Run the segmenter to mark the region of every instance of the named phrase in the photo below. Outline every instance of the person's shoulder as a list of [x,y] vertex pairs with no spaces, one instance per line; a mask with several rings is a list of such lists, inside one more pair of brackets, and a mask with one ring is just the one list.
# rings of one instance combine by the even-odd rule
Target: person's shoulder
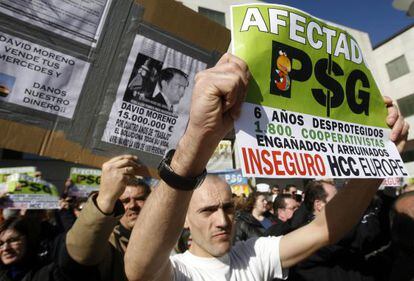
[[259,252],[264,249],[268,247],[272,247],[275,245],[279,245],[280,240],[282,236],[274,237],[275,236],[270,236],[268,237],[254,237],[244,241],[239,241],[234,244],[230,251],[230,255],[234,254],[243,253],[250,254],[253,252]]

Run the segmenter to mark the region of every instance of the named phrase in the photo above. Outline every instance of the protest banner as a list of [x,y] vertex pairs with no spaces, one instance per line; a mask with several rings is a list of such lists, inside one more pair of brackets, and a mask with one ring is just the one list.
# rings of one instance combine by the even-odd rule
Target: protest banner
[[11,35],[0,31],[0,60],[2,63],[0,70],[0,87],[3,91],[0,95],[0,101],[11,103],[60,116],[68,118],[72,118],[79,96],[89,68],[89,64],[72,56],[66,55],[62,53]]
[[36,167],[32,166],[25,166],[21,167],[14,167],[0,168],[0,183],[5,183],[7,180],[8,176],[9,176],[16,173],[29,175],[30,176],[34,176],[34,175],[36,171]]
[[31,166],[28,166],[24,167],[16,167],[0,168],[0,193],[6,193],[7,191],[7,185],[6,183],[9,176],[15,173],[25,174],[30,176],[34,176],[36,171],[36,167]]
[[287,6],[266,4],[248,4],[232,6],[232,33],[233,53],[246,61],[253,77],[248,90],[246,101],[243,106],[241,118],[235,124],[238,148],[244,176],[267,177],[282,177],[379,178],[408,176],[395,145],[389,139],[390,131],[385,122],[387,113],[383,100],[372,76],[366,65],[360,48],[353,37],[340,28],[313,17],[305,12]]
[[232,193],[238,195],[236,196],[241,196],[242,193],[246,196],[250,195],[251,190],[248,183],[248,179],[242,175],[240,168],[235,170],[231,169],[233,170],[215,171],[208,172],[217,175],[226,181],[229,185],[231,187]]
[[50,31],[79,42],[94,47],[98,40],[110,5],[112,1],[108,0],[83,1],[69,0],[64,1],[48,0],[15,1],[13,0],[2,0],[0,3],[0,12],[10,16],[24,21],[37,26],[45,30]]
[[170,149],[176,146],[180,137],[184,132],[188,120],[191,97],[195,74],[206,68],[206,64],[183,54],[171,48],[140,35],[135,38],[117,93],[117,96],[111,111],[102,140],[114,144],[162,156]]
[[57,188],[52,184],[38,178],[27,176],[29,175],[15,173],[9,176],[6,183],[7,185],[7,191],[8,195],[0,200],[0,208],[19,209],[55,209],[59,208],[59,198]]
[[73,184],[70,187],[68,191],[68,196],[72,196],[76,197],[87,198],[91,192],[100,190],[99,189],[101,177],[101,170],[96,169],[79,168],[75,167],[70,169],[70,178]]

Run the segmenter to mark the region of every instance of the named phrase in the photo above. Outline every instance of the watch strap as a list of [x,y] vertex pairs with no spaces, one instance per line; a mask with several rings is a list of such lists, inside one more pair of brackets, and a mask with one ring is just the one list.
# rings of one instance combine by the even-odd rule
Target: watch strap
[[193,190],[202,184],[207,174],[206,168],[199,176],[193,177],[184,177],[179,175],[174,172],[170,165],[173,156],[175,152],[174,148],[168,152],[160,163],[158,167],[159,177],[166,183],[171,187],[178,190],[184,190],[186,191]]

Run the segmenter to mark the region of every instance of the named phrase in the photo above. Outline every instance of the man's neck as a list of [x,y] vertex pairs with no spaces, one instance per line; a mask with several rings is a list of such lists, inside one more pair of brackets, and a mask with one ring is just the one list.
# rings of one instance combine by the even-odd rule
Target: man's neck
[[203,249],[193,242],[190,248],[189,247],[189,252],[194,255],[199,257],[208,258],[214,258],[213,256]]

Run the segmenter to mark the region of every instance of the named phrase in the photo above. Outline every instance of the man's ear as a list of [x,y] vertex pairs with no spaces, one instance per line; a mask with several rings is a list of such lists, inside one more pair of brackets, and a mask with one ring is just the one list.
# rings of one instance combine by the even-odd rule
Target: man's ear
[[321,200],[316,199],[314,202],[314,211],[316,212],[320,212],[322,210],[323,206],[323,201]]
[[165,80],[161,80],[160,83],[161,89],[165,89],[165,87],[167,83]]
[[186,216],[184,226],[184,228],[189,228],[188,218],[187,214]]

